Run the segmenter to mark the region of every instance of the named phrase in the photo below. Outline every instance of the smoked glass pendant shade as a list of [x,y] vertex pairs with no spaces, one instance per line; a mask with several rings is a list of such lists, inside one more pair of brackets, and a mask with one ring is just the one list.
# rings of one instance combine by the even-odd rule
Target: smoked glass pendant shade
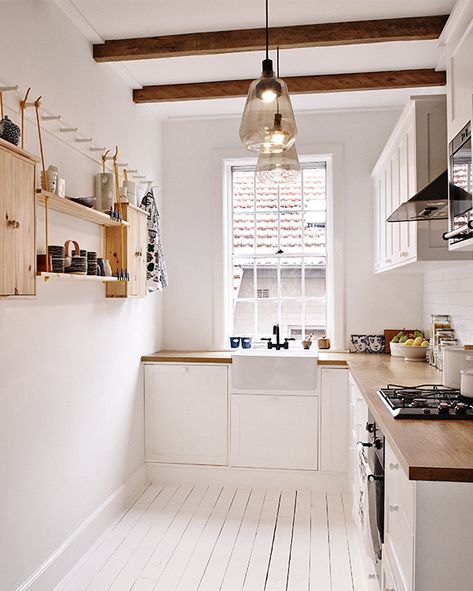
[[290,148],[278,153],[267,153],[261,152],[258,159],[256,170],[257,177],[263,184],[282,184],[296,182],[300,177],[301,169],[295,145],[293,144]]
[[274,76],[274,72],[263,69],[263,73],[261,77],[250,84],[247,98],[240,126],[240,138],[244,146],[251,151],[268,153],[281,152],[294,144],[297,132],[296,123],[286,84],[283,80]]

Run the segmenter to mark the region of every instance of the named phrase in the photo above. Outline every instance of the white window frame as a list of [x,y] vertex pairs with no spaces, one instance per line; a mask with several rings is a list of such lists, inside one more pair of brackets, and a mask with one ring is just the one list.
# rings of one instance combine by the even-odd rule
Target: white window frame
[[[327,334],[331,340],[331,351],[345,351],[345,302],[344,235],[344,213],[343,148],[342,144],[322,144],[318,145],[298,145],[299,159],[304,162],[325,160],[327,168],[327,264],[326,268],[327,326]],[[215,190],[225,197],[221,200],[222,210],[216,213],[222,219],[223,241],[224,248],[216,256],[214,302],[214,344],[216,349],[228,349],[228,336],[231,331],[230,323],[233,301],[230,278],[233,274],[231,255],[232,226],[230,217],[231,193],[231,167],[239,165],[256,165],[256,158],[240,158],[241,150],[217,150],[214,152]]]
[[[235,169],[253,173],[255,166],[247,163],[231,166],[229,172],[231,178],[229,184],[230,192],[228,196],[229,240],[227,247],[230,257],[231,274],[229,278],[230,282],[234,272],[233,260],[245,258],[256,260],[261,259],[274,259],[278,261],[276,270],[278,290],[276,295],[270,296],[269,300],[277,304],[277,312],[273,322],[280,322],[284,302],[291,302],[300,301],[302,306],[302,322],[301,326],[304,332],[306,326],[305,319],[305,308],[308,303],[325,301],[325,320],[327,320],[326,299],[326,293],[322,296],[307,296],[304,289],[305,279],[306,259],[319,256],[306,251],[301,248],[300,252],[269,253],[252,253],[235,255],[233,248],[233,217],[234,213],[232,200],[233,190],[233,173]],[[281,279],[282,269],[278,260],[292,258],[303,259],[300,268],[302,273],[301,280],[302,291],[300,296],[283,296]],[[254,293],[252,298],[238,298],[240,302],[248,302],[256,306],[258,302],[258,282],[257,278],[258,268],[253,266],[253,283]],[[325,197],[327,197],[327,163],[325,158],[315,158],[310,161],[301,163],[303,167],[310,168],[312,164],[314,168],[319,164],[323,164],[326,178]],[[233,296],[231,304],[227,311],[228,317],[227,330],[231,331],[228,336],[234,334],[234,298]],[[258,316],[258,307],[254,311],[254,332],[253,337],[259,338],[269,336],[269,334],[257,334]],[[308,212],[301,202],[301,215],[303,220]],[[325,271],[327,271],[327,247],[325,249]],[[279,219],[285,211],[278,208],[277,213]],[[281,248],[281,238],[278,234],[277,249]],[[255,223],[258,212],[256,209],[253,213]],[[285,336],[291,337],[291,333]],[[324,222],[326,229],[327,221]]]

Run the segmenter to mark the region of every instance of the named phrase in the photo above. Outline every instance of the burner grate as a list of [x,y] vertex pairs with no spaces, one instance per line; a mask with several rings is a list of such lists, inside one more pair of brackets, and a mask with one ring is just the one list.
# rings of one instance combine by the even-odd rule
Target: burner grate
[[443,387],[437,384],[423,384],[415,386],[407,386],[395,384],[389,384],[386,388],[379,390],[378,394],[392,414],[396,418],[449,419],[473,419],[473,407],[470,400],[462,397],[460,391]]

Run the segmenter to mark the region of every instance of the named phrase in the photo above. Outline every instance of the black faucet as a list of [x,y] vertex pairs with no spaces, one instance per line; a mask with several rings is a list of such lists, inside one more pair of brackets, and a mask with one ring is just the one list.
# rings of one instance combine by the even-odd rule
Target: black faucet
[[275,324],[273,327],[273,335],[276,335],[276,342],[272,342],[271,338],[263,338],[260,340],[268,341],[267,346],[268,350],[274,348],[277,350],[284,349],[289,350],[289,341],[294,341],[294,338],[285,338],[283,343],[280,342],[280,332],[279,325]]

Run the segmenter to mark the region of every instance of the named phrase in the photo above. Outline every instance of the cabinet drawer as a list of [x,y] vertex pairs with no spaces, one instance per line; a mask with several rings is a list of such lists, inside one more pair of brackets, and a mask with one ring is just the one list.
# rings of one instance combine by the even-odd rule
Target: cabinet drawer
[[382,580],[381,591],[406,591],[406,587],[403,583],[390,552],[389,546],[385,544],[383,547],[382,570]]
[[317,470],[317,451],[318,397],[299,396],[239,395],[231,394],[231,462],[233,466],[248,467]]
[[391,500],[391,503],[397,505],[398,511],[404,514],[407,523],[412,534],[414,533],[414,502],[415,494],[414,485],[407,477],[398,460],[389,445],[390,444],[386,444],[385,449],[385,468],[386,490]]
[[395,564],[400,574],[407,591],[412,591],[412,587],[414,560],[414,538],[404,513],[396,502],[389,496],[389,491],[386,492],[385,531],[385,545],[389,546]]

